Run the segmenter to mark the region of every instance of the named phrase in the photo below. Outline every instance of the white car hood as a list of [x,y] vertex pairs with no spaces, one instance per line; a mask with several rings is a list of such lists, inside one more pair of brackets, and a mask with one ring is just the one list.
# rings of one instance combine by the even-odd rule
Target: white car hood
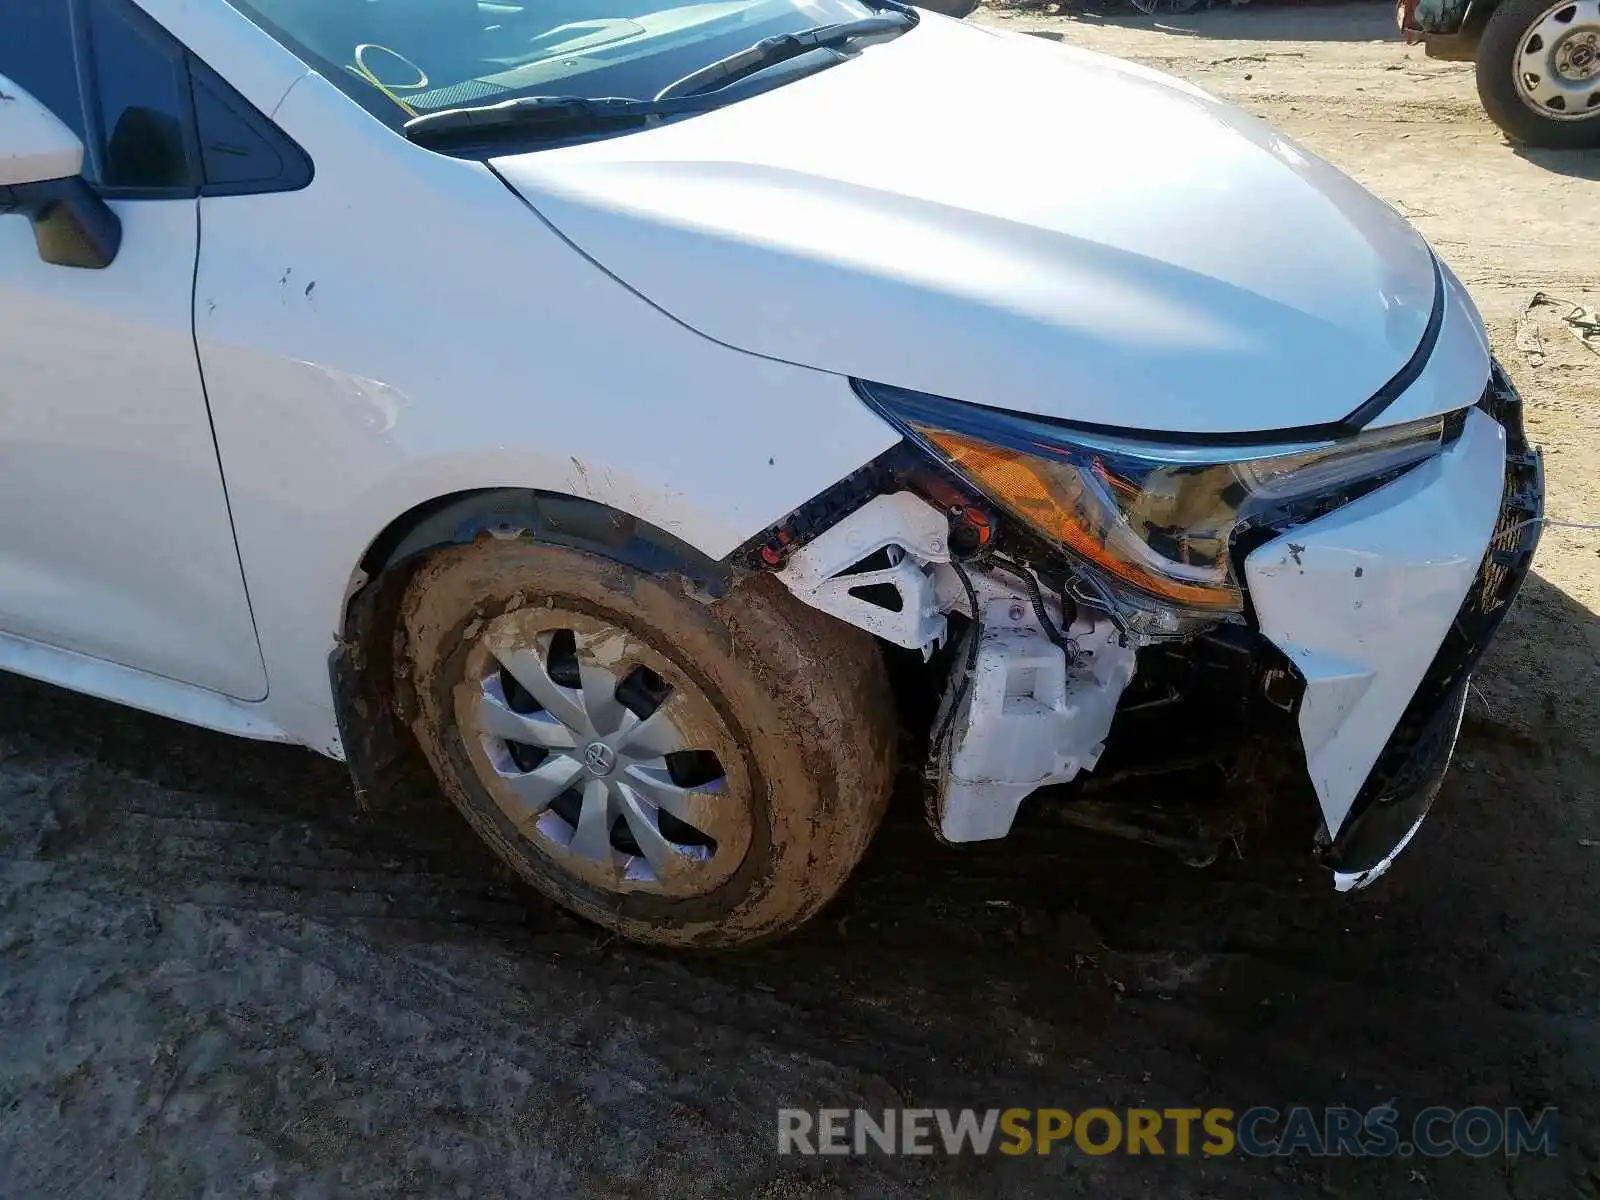
[[1433,258],[1423,240],[1383,202],[1257,120],[1177,80],[1105,56],[926,15],[917,29],[812,76],[691,119],[598,142],[497,158],[492,164],[566,239],[626,285],[701,334],[742,350],[824,370],[1010,410],[1145,430],[1240,434],[1324,424],[1350,415],[1402,370],[1425,336],[1437,286]]

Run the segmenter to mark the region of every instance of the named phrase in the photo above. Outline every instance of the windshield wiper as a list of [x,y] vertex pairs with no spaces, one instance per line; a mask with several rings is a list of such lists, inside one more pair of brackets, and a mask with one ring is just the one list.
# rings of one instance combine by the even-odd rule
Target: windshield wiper
[[[897,10],[881,16],[823,26],[769,38],[687,75],[664,88],[654,99],[565,95],[518,96],[495,104],[457,107],[419,115],[403,124],[406,138],[425,145],[459,145],[479,135],[512,130],[559,136],[617,125],[641,125],[719,107],[747,91],[732,86],[773,66],[864,38],[897,36],[918,23],[914,12]],[[751,79],[750,86],[759,90],[761,84]]]
[[918,22],[913,12],[896,10],[880,16],[814,27],[797,33],[768,37],[743,50],[705,66],[671,83],[656,95],[656,101],[698,96],[770,67],[814,50],[838,48],[857,40],[878,36],[889,37],[905,32]]
[[515,98],[491,105],[456,107],[418,116],[404,123],[403,130],[408,139],[424,144],[461,139],[462,135],[545,124],[553,126],[640,122],[703,108],[711,105],[660,104],[654,101],[625,97],[590,97],[555,95],[535,95]]

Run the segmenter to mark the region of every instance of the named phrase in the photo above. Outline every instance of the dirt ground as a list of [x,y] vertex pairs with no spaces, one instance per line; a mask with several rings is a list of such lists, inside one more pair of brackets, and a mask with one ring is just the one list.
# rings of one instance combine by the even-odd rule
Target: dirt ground
[[[795,940],[723,960],[650,954],[603,936],[516,889],[447,810],[358,819],[341,768],[300,751],[232,741],[6,677],[0,678],[0,1194],[11,1196],[947,1196],[1565,1198],[1600,1196],[1600,534],[1551,529],[1522,600],[1480,673],[1458,762],[1430,821],[1389,881],[1352,899],[1335,897],[1320,879],[1230,860],[1202,873],[1130,847],[1060,830],[967,852],[937,847],[912,802],[898,806],[845,897]],[[1168,20],[1042,17],[982,10],[975,19],[1039,32],[1171,70],[1246,106],[1352,173],[1416,222],[1470,286],[1530,407],[1530,433],[1546,447],[1551,516],[1600,523],[1600,362],[1536,296],[1600,299],[1600,157],[1513,151],[1479,112],[1468,66],[1434,63],[1397,43],[1385,5],[1241,9]],[[1560,1107],[1559,1154],[1554,1159],[1273,1161],[1100,1158],[795,1160],[774,1155],[776,1107],[1378,1104],[1389,1099],[1407,1114],[1429,1104]]]

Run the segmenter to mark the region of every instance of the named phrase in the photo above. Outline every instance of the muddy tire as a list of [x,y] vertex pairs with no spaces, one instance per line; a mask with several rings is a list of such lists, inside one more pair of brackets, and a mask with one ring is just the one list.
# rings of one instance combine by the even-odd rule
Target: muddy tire
[[887,804],[895,764],[893,707],[879,650],[869,636],[801,604],[772,577],[753,577],[713,604],[693,597],[678,576],[655,576],[583,551],[524,542],[482,542],[440,551],[418,571],[403,600],[396,660],[412,729],[446,793],[493,849],[535,889],[591,920],[641,942],[716,949],[773,938],[804,922],[835,895],[862,856]]
[[1480,99],[1488,115],[1512,140],[1534,147],[1561,149],[1600,148],[1600,7],[1591,0],[1504,0],[1493,12],[1483,32],[1476,55],[1476,76]]

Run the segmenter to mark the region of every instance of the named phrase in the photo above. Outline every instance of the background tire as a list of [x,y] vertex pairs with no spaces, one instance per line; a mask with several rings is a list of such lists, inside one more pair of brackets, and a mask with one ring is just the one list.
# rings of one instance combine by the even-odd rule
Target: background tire
[[[1561,119],[1541,112],[1519,87],[1520,63],[1529,38],[1549,13],[1562,11],[1549,0],[1505,0],[1494,11],[1485,28],[1477,51],[1476,74],[1479,96],[1488,115],[1512,140],[1534,147],[1570,149],[1600,148],[1600,102],[1582,118]],[[1594,7],[1593,0],[1572,6],[1581,22]]]
[[[715,948],[773,938],[804,922],[834,896],[860,859],[886,808],[894,770],[895,716],[880,653],[870,636],[801,604],[771,576],[753,577],[713,604],[691,597],[680,577],[654,577],[602,557],[563,547],[487,540],[439,551],[419,570],[403,599],[397,645],[397,679],[417,739],[446,793],[493,849],[532,886],[581,915],[640,942]],[[667,882],[613,880],[614,864],[574,857],[525,816],[509,814],[492,763],[486,776],[484,746],[498,745],[461,713],[492,653],[485,640],[515,637],[523,627],[539,646],[554,646],[553,627],[592,627],[616,630],[671,696],[693,695],[707,744],[713,744],[749,823],[738,831],[737,862],[719,863],[726,841],[712,855],[711,885],[685,894],[662,894]],[[577,828],[570,791],[562,795],[571,823],[540,819],[557,831]]]

